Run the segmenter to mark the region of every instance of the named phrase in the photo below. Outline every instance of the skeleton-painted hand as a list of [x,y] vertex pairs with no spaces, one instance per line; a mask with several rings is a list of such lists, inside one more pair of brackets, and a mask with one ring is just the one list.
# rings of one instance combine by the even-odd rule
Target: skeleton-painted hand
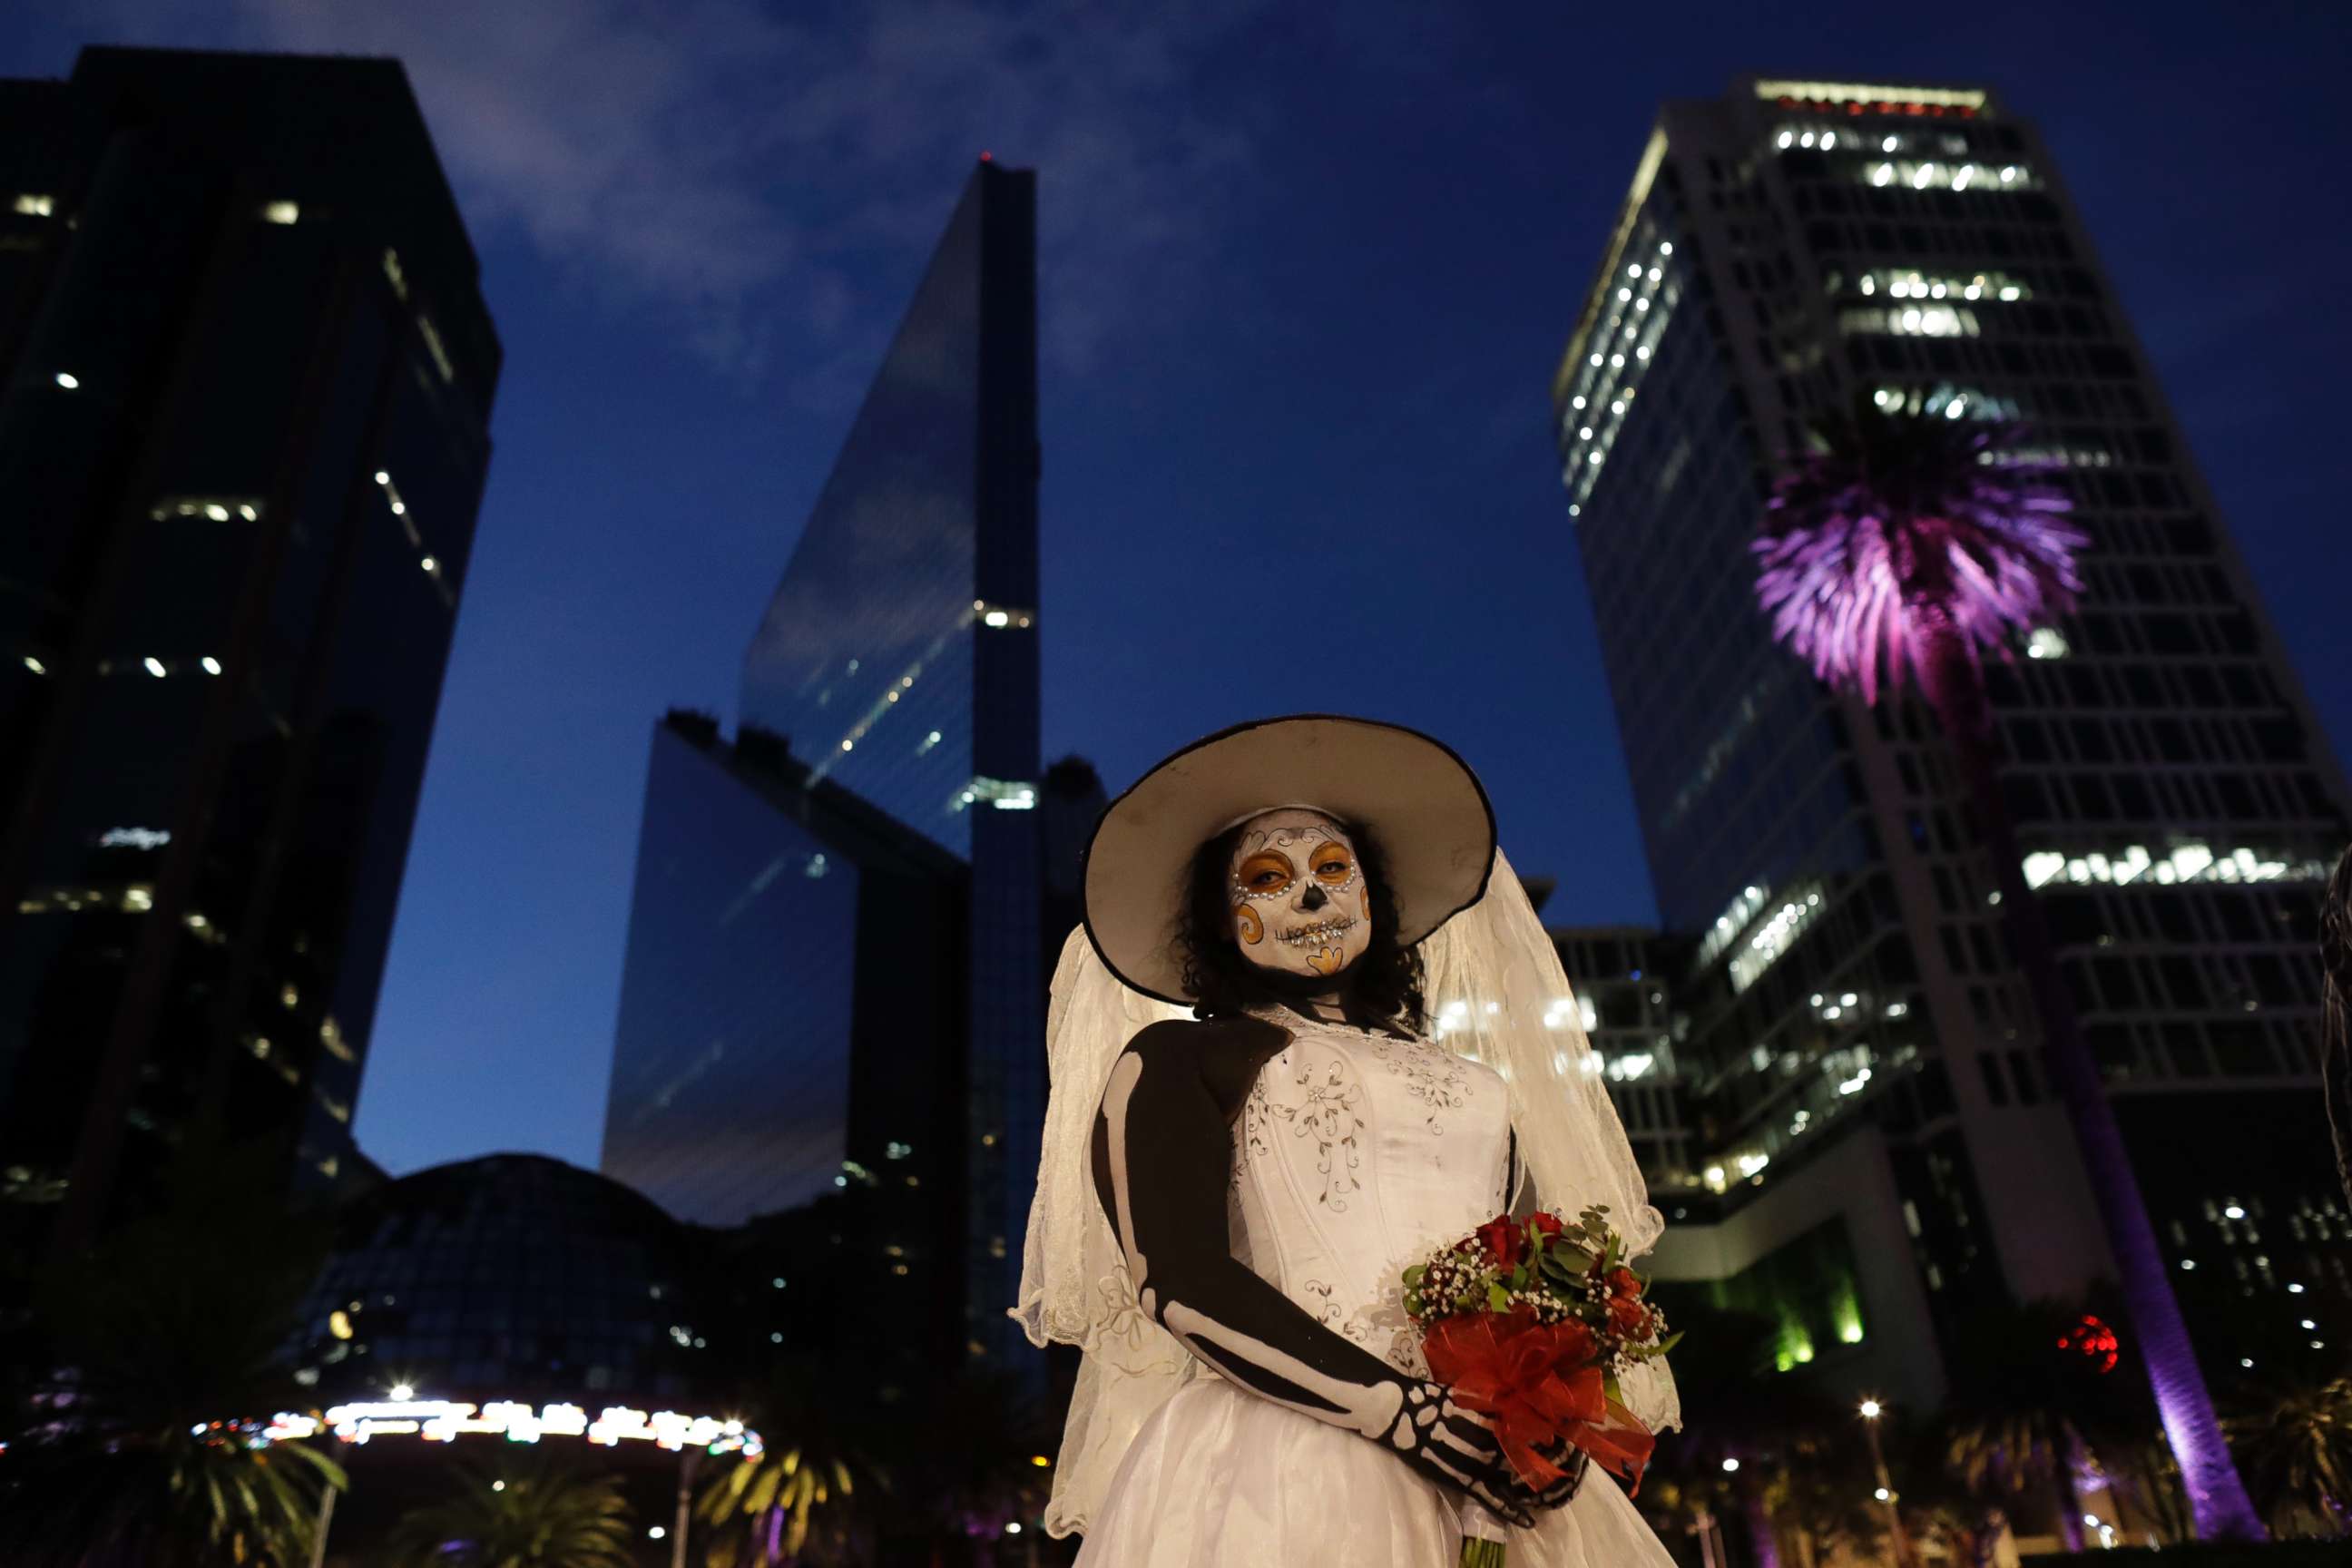
[[1573,1500],[1582,1484],[1589,1468],[1590,1456],[1580,1449],[1563,1444],[1561,1451],[1538,1450],[1542,1457],[1565,1472],[1560,1479],[1534,1495],[1531,1504],[1539,1510],[1556,1510]]
[[1457,1405],[1443,1384],[1424,1382],[1407,1386],[1404,1404],[1388,1439],[1408,1464],[1439,1484],[1464,1491],[1507,1523],[1524,1528],[1533,1524],[1532,1507],[1536,1501],[1512,1471],[1489,1425],[1481,1416]]

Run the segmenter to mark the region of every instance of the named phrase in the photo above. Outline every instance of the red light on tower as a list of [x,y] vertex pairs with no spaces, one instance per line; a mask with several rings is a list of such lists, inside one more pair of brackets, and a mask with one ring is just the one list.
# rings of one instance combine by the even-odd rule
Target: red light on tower
[[2096,1316],[2087,1314],[2058,1339],[2059,1348],[2081,1354],[2092,1363],[2096,1373],[2103,1375],[2113,1371],[2119,1359],[2119,1339],[2115,1331]]
[[992,162],[992,152],[984,150],[980,153],[980,161],[983,163]]

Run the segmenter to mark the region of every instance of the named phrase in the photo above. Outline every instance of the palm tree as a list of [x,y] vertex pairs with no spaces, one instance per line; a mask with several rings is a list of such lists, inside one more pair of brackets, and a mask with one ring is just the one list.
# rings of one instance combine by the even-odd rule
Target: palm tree
[[1822,449],[1796,462],[1775,485],[1759,540],[1758,595],[1777,635],[1833,687],[1858,687],[1865,703],[1876,700],[1882,660],[1889,687],[1911,674],[1938,721],[1973,805],[2000,890],[2005,924],[2042,1022],[2047,1066],[2075,1133],[2115,1258],[2165,1430],[2182,1468],[2201,1537],[2260,1537],[2263,1529],[2231,1462],[2096,1064],[2078,1027],[1996,784],[1997,741],[1979,656],[2008,633],[2069,608],[2083,588],[2073,561],[2088,538],[2067,520],[2070,502],[2046,465],[2025,458],[2013,427],[1884,411],[1859,400],[1846,417],[1822,429]]
[[2280,1534],[2352,1534],[2352,1378],[2339,1377],[2316,1386],[2294,1385],[2272,1389],[2267,1398],[2232,1414],[2224,1426],[2263,1500],[2272,1528]]
[[403,1517],[389,1542],[392,1561],[404,1568],[629,1568],[633,1562],[629,1510],[619,1477],[582,1472],[545,1451],[507,1449],[455,1468],[450,1495]]
[[110,1568],[121,1564],[294,1568],[307,1563],[325,1494],[348,1483],[335,1462],[303,1442],[264,1442],[257,1416],[303,1407],[304,1394],[277,1357],[328,1240],[323,1220],[285,1215],[251,1156],[205,1152],[193,1155],[168,1186],[173,1196],[165,1211],[121,1227],[93,1248],[54,1261],[34,1283],[34,1392],[23,1410],[9,1413],[7,1460],[0,1469],[0,1560],[31,1568]]
[[886,1444],[911,1434],[889,1431],[867,1411],[870,1395],[842,1368],[804,1357],[784,1357],[773,1363],[764,1390],[746,1402],[767,1444],[763,1449],[709,1474],[694,1504],[694,1517],[711,1525],[709,1554],[711,1568],[766,1568],[788,1561],[845,1561],[858,1553],[872,1518],[861,1504],[890,1484],[887,1471],[876,1457]]
[[1060,1441],[1057,1425],[1008,1377],[968,1373],[938,1387],[922,1415],[923,1436],[911,1479],[928,1503],[934,1521],[953,1534],[985,1543],[1003,1535],[1010,1525],[1021,1532],[1008,1546],[1035,1548],[1053,1479],[1049,1458]]

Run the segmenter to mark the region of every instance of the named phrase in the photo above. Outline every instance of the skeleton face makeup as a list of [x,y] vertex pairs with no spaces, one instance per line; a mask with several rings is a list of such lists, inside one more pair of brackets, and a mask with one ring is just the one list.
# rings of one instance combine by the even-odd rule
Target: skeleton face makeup
[[1350,838],[1336,822],[1318,811],[1286,807],[1254,817],[1243,826],[1229,869],[1229,893],[1235,941],[1244,959],[1259,967],[1304,977],[1335,977],[1368,951],[1370,934],[1370,892]]

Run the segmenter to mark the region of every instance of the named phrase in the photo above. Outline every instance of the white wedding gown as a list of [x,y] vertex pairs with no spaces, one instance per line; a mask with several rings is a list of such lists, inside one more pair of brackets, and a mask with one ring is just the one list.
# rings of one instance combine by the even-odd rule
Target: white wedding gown
[[[1506,1208],[1509,1132],[1505,1085],[1497,1072],[1439,1045],[1391,1039],[1341,1026],[1284,1018],[1293,1042],[1264,1067],[1234,1127],[1234,1168],[1229,1215],[1234,1255],[1327,1326],[1417,1377],[1428,1374],[1402,1302],[1402,1271]],[[1294,1563],[1308,1568],[1454,1568],[1462,1539],[1454,1494],[1439,1489],[1370,1439],[1245,1392],[1195,1363],[1192,1377],[1140,1427],[1087,1533],[1078,1568],[1227,1568]],[[1672,1560],[1615,1480],[1592,1468],[1570,1505],[1541,1515],[1533,1530],[1507,1531],[1509,1568],[1672,1568]],[[1575,1212],[1578,1194],[1542,1194],[1549,1206]]]

